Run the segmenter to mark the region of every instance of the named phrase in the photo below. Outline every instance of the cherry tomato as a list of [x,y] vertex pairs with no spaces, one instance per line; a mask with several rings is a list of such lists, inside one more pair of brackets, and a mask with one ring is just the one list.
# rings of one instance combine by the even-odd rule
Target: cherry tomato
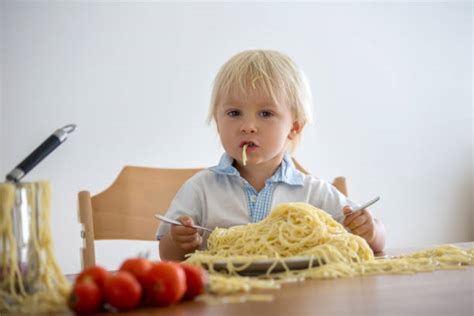
[[151,261],[145,258],[141,258],[137,257],[139,258],[130,258],[124,261],[121,266],[120,265],[119,271],[126,271],[130,273],[138,280],[142,287],[145,287],[145,276],[150,269],[151,269],[153,265]]
[[102,292],[97,284],[90,279],[86,278],[86,279],[78,283],[74,284],[72,291],[69,297],[68,304],[70,308],[74,311],[78,313],[93,313],[99,310],[103,301],[103,296]]
[[186,278],[186,291],[184,297],[186,299],[191,299],[203,293],[204,293],[207,283],[207,274],[205,270],[200,267],[182,263],[181,266],[185,272]]
[[124,271],[119,271],[114,274],[110,275],[107,279],[105,283],[105,293],[106,301],[111,305],[116,308],[120,310],[129,310],[134,308],[139,305],[141,298],[142,293],[142,289],[139,283],[131,273]]
[[179,263],[171,262],[160,262],[153,264],[153,267],[148,272],[146,276],[147,290],[146,288],[147,296],[153,305],[164,306],[173,304],[179,301],[183,296],[186,290],[186,275]]
[[105,281],[109,275],[109,272],[102,267],[100,266],[90,266],[92,267],[85,268],[78,276],[75,281],[75,283],[79,283],[85,279],[90,279],[99,286],[99,287],[103,292]]

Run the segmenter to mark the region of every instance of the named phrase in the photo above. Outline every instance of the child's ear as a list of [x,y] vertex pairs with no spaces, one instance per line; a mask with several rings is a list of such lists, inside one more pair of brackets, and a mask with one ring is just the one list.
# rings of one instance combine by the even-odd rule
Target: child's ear
[[298,121],[294,121],[293,124],[293,125],[288,136],[289,139],[291,140],[295,139],[297,135],[301,132],[305,124]]

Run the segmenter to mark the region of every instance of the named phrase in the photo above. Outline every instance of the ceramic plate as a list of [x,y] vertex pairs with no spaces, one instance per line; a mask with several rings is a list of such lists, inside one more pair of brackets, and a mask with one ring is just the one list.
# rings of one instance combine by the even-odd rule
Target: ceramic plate
[[[275,261],[274,259],[260,259],[252,263],[247,267],[239,272],[239,274],[244,275],[258,275],[266,273]],[[287,258],[283,260],[287,267],[291,270],[299,270],[308,268],[310,264],[311,257],[303,256],[293,257]],[[214,268],[218,271],[227,270],[227,263],[224,261],[218,261],[214,263]],[[271,273],[281,272],[285,271],[285,268],[279,261],[273,269]],[[388,259],[389,257],[384,254],[375,255],[375,259]],[[313,258],[312,267],[316,267],[319,265],[317,260]],[[237,261],[234,264],[235,268],[244,263]]]
[[[252,263],[247,267],[239,272],[239,274],[246,275],[255,275],[262,274],[266,273],[269,268],[274,264],[275,260],[273,259],[260,259]],[[283,260],[286,266],[291,270],[297,270],[304,269],[308,268],[312,258],[305,256],[303,257],[291,257]],[[227,263],[224,261],[219,261],[214,263],[214,268],[219,271],[227,269]],[[272,273],[285,271],[284,267],[279,261],[273,269],[272,268]],[[312,263],[313,267],[318,266],[318,262],[314,259]],[[238,267],[241,263],[236,261],[233,266]]]

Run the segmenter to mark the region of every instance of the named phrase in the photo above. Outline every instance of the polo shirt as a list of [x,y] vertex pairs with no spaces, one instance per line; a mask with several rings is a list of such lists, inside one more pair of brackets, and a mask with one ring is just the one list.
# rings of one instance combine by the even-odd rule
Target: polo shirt
[[[265,183],[263,189],[258,192],[244,179],[233,165],[233,160],[228,154],[224,153],[221,158],[218,165],[202,170],[187,180],[177,193],[165,215],[170,218],[175,219],[183,215],[191,216],[195,224],[213,229],[217,227],[224,228],[258,222],[268,216],[272,208],[280,203],[297,202],[305,202],[325,211],[335,218],[343,221],[343,206],[348,205],[354,208],[358,205],[344,196],[330,183],[312,176],[304,174],[297,170],[289,154],[285,154],[280,165],[276,171]],[[168,233],[170,228],[169,224],[164,223],[159,225],[157,233],[157,239]],[[209,233],[200,231],[204,240],[200,249],[206,249]]]

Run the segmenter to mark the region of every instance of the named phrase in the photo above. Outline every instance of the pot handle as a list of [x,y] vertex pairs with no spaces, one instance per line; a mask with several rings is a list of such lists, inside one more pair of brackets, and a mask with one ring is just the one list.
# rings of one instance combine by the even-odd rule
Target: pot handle
[[15,168],[6,176],[6,180],[17,183],[30,171],[47,156],[63,142],[68,138],[69,134],[73,132],[76,128],[76,124],[69,124],[57,130],[51,135],[40,145],[26,158]]

